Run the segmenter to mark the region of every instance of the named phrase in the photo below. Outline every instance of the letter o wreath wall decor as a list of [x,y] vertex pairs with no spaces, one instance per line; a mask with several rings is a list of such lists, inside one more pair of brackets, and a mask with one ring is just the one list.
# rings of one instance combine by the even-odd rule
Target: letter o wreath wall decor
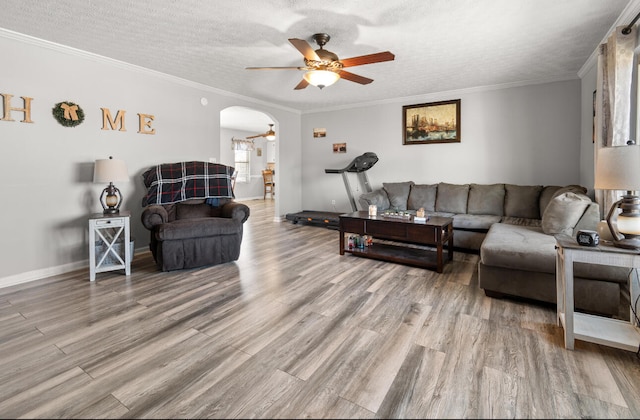
[[56,104],[52,111],[54,118],[62,125],[66,127],[74,127],[80,124],[84,121],[85,116],[82,108],[78,105],[72,102],[68,101],[64,101]]

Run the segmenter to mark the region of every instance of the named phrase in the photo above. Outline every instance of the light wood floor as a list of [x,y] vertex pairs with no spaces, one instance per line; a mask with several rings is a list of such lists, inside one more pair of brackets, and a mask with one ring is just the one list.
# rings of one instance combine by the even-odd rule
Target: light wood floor
[[253,213],[246,225],[240,260],[225,265],[168,273],[158,272],[148,252],[135,256],[129,279],[120,272],[100,273],[92,284],[87,269],[0,290],[0,418],[497,418],[640,418],[640,361],[634,353],[577,341],[575,351],[565,350],[553,308],[506,300],[488,299],[477,286],[477,256],[459,253],[442,273],[338,254],[338,231],[324,228],[273,222],[272,201],[248,201]]

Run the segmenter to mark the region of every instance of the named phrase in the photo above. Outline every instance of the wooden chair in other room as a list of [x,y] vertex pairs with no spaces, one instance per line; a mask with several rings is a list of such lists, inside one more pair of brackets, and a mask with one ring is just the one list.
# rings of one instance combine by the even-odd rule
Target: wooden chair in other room
[[273,179],[273,171],[269,170],[262,170],[263,179],[264,185],[264,194],[263,199],[266,199],[267,192],[268,193],[270,194],[272,199],[274,198],[275,190],[275,183]]

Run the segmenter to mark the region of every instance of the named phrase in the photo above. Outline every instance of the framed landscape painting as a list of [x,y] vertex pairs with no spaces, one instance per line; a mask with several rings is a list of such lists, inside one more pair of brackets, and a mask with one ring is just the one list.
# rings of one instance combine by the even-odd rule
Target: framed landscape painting
[[403,145],[441,143],[461,142],[460,123],[460,99],[436,102],[414,105],[403,106]]

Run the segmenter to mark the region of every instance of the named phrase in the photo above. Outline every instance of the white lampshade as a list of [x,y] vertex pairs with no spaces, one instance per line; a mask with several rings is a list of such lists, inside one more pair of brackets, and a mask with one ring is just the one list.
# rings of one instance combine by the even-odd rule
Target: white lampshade
[[598,152],[597,157],[594,189],[636,191],[640,191],[640,145],[626,145],[628,146],[607,147],[601,148]]
[[324,87],[329,86],[335,83],[340,77],[338,73],[332,71],[326,70],[312,70],[305,73],[303,77],[307,82],[322,89]]
[[[622,198],[613,204],[607,216],[606,220],[613,238],[613,244],[618,247],[639,250],[640,246],[640,198],[634,194],[640,190],[640,145],[631,144],[626,146],[610,147],[601,148],[598,152],[597,157],[594,188],[608,190],[622,190],[626,191]],[[613,222],[615,214],[617,223]]]
[[108,159],[99,159],[95,161],[94,173],[94,177],[93,179],[94,183],[100,183],[121,182],[128,181],[129,179],[127,168],[125,162],[119,159],[114,159],[111,157]]

